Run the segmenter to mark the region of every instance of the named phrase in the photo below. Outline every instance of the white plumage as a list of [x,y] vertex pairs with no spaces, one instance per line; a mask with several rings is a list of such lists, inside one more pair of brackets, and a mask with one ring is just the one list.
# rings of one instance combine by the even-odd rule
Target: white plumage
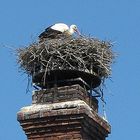
[[59,23],[55,24],[49,27],[52,29],[55,30],[62,32],[69,30],[69,29],[68,25],[67,25],[63,23]]
[[42,32],[39,36],[40,39],[47,38],[52,38],[50,39],[57,38],[57,35],[63,34],[67,35],[71,35],[75,32],[79,34],[80,36],[80,31],[79,33],[78,29],[76,25],[71,25],[70,27],[67,25],[63,23],[57,23],[53,25],[48,27],[49,28],[46,28],[44,32]]

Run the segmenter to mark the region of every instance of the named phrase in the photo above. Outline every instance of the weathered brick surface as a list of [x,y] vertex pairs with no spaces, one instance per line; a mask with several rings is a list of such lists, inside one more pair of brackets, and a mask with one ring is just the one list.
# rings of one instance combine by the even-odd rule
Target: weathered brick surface
[[99,117],[97,113],[90,108],[85,102],[81,100],[76,100],[78,101],[72,101],[57,103],[41,105],[37,104],[30,106],[22,108],[20,112],[18,114],[18,121],[19,121],[29,140],[52,140],[75,140],[73,139],[90,140],[94,139],[97,140],[104,140],[106,136],[110,133],[110,128],[109,124],[100,117]]
[[89,93],[84,89],[78,85],[74,85],[72,86],[68,86],[56,88],[54,88],[46,90],[36,91],[33,93],[32,100],[33,100],[31,106],[24,107],[18,112],[17,117],[18,120],[24,131],[27,136],[28,140],[103,140],[107,137],[110,132],[110,125],[98,115],[98,102],[94,97],[90,101]]
[[[98,111],[98,102],[96,98],[92,97],[92,99],[90,100],[91,97],[89,95],[89,91],[88,93],[85,89],[78,85],[73,85],[71,86],[67,86],[55,88],[47,89],[46,90],[34,91],[33,95],[32,96],[32,103],[35,104],[39,104],[56,103],[60,102],[69,101],[77,100],[79,99],[84,101],[94,109],[92,110]],[[89,102],[91,101],[91,103]]]

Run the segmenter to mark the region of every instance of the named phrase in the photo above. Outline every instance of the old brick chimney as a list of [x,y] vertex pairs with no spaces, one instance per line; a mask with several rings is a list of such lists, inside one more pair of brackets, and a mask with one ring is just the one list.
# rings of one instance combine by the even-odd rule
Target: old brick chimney
[[17,114],[18,121],[19,121],[28,139],[29,140],[103,140],[107,137],[110,132],[110,126],[107,121],[106,121],[101,117],[98,114],[98,101],[95,97],[91,96],[87,89],[82,86],[79,84],[72,84],[68,85],[64,85],[59,87],[55,87],[55,86],[47,89],[43,89],[35,91],[33,91],[32,98],[32,105],[21,108],[21,109]]

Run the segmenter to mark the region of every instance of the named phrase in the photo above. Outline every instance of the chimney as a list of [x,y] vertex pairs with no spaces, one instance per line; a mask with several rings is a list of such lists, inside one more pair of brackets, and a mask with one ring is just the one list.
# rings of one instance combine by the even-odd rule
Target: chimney
[[[110,125],[103,118],[98,115],[98,100],[94,97],[93,96],[91,100],[89,94],[84,88],[77,84],[74,85],[61,87],[57,88],[53,88],[45,90],[34,91],[32,97],[32,105],[21,108],[17,115],[18,116],[18,120],[24,131],[27,136],[28,140],[94,140],[103,140],[107,137],[110,132]],[[90,100],[92,101],[90,104]]]

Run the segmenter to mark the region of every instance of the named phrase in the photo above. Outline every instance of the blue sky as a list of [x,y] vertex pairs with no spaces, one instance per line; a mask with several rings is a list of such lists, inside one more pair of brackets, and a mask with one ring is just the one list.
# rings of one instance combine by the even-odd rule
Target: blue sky
[[[107,89],[105,92],[105,98],[107,102],[106,109],[108,119],[112,127],[112,132],[106,140],[117,140],[122,139],[126,140],[139,139],[140,135],[140,111],[139,107],[140,103],[140,56],[140,1],[138,0],[63,0],[26,0],[22,1],[16,0],[8,1],[10,0],[0,0],[0,75],[0,90],[0,139],[3,140],[25,140],[26,137],[16,119],[16,114],[22,106],[31,105],[31,93],[26,94],[27,80],[27,76],[19,72],[18,66],[16,63],[16,58],[13,52],[10,48],[14,48],[14,49],[25,46],[36,40],[38,35],[49,25],[58,22],[63,22],[69,25],[75,23],[83,34],[89,35],[89,34],[102,40],[110,40],[115,43],[113,48],[119,55],[115,63],[112,67],[113,71],[112,76],[112,81],[108,80],[106,81]],[[4,44],[7,47],[3,47]]]

